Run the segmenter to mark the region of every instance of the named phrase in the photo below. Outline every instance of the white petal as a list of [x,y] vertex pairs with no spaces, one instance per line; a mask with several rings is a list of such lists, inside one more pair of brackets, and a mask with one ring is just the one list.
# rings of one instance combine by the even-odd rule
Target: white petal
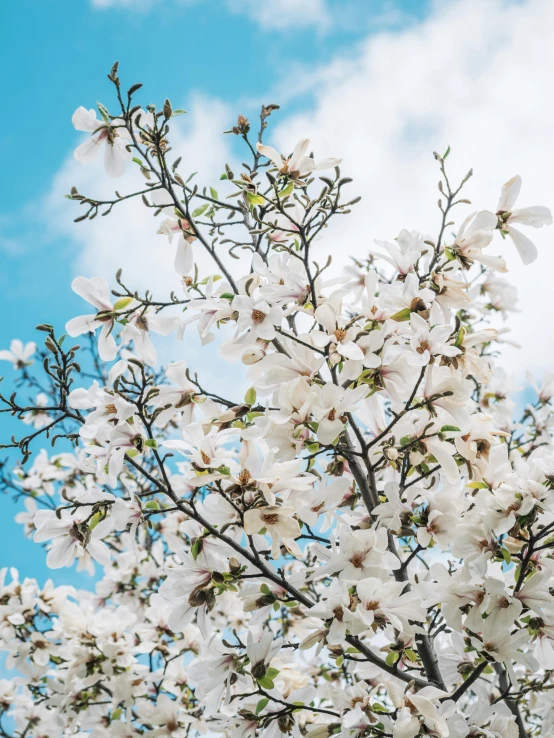
[[303,139],[298,142],[290,159],[288,167],[291,172],[300,170],[301,164],[303,167],[304,163],[303,160],[310,143],[310,139]]
[[174,264],[174,267],[177,274],[181,276],[185,276],[189,273],[193,266],[193,252],[192,245],[184,239],[185,238],[181,235],[178,242],[177,247]]
[[534,206],[530,207],[514,210],[508,220],[508,223],[518,223],[538,228],[542,227],[544,225],[552,225],[553,221],[551,211],[546,206]]
[[69,536],[65,536],[56,540],[48,554],[46,561],[48,567],[54,569],[61,568],[70,565],[74,559],[76,544],[74,540]]
[[123,176],[125,169],[125,162],[128,157],[125,145],[121,139],[116,139],[113,144],[107,142],[106,144],[104,156],[104,164],[105,170],[109,177],[116,178]]
[[526,236],[516,229],[510,226],[507,229],[512,240],[515,245],[522,260],[525,265],[529,264],[535,261],[538,255],[538,252],[534,243]]
[[101,121],[96,116],[96,112],[92,109],[88,110],[81,105],[74,113],[72,117],[72,123],[77,131],[94,132],[101,125]]
[[98,347],[100,358],[104,361],[112,361],[117,354],[117,347],[113,333],[109,333],[110,323],[103,323],[101,332],[98,341]]
[[342,163],[342,159],[330,158],[326,158],[328,159],[323,159],[317,162],[315,168],[317,170],[324,170],[337,167]]
[[96,135],[91,137],[75,149],[74,154],[75,159],[81,163],[87,164],[93,161],[101,147],[101,140],[99,136]]
[[340,342],[337,346],[337,352],[341,355],[349,359],[360,361],[364,358],[364,354],[362,350],[355,342],[351,341],[344,342]]
[[78,275],[72,282],[71,286],[74,292],[93,305],[99,310],[111,310],[112,307],[109,294],[109,286],[106,280],[100,277],[94,277],[89,279]]
[[497,211],[511,211],[519,195],[522,182],[520,175],[516,175],[503,185],[497,207]]
[[94,332],[102,323],[96,319],[96,314],[90,314],[76,317],[66,323],[65,330],[72,338],[88,332]]
[[105,566],[110,560],[110,552],[106,544],[99,540],[91,539],[87,546],[87,550],[94,560],[95,559],[100,565]]
[[283,162],[282,158],[278,152],[274,147],[269,146],[258,143],[257,148],[258,152],[265,156],[269,159],[280,169],[282,168]]
[[343,431],[344,427],[343,423],[338,418],[332,421],[327,418],[323,418],[319,423],[317,436],[319,441],[324,444],[331,444],[339,435]]
[[318,307],[315,312],[315,318],[325,329],[328,333],[332,333],[336,327],[336,312],[330,303],[326,302]]

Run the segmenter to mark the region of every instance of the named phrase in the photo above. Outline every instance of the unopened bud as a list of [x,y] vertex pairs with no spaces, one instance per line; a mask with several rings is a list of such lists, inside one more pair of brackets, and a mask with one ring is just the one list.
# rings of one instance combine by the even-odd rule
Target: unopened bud
[[266,675],[267,669],[265,663],[262,661],[252,666],[251,671],[252,676],[256,679],[261,679]]

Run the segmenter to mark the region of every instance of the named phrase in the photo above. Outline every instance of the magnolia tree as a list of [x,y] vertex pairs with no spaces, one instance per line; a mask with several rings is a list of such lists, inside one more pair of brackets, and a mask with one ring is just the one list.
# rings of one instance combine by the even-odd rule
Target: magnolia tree
[[[123,92],[116,64],[109,75],[115,92],[115,109],[76,110],[74,127],[90,134],[74,154],[84,164],[102,151],[107,174],[115,178],[132,168],[142,183],[135,192],[103,199],[71,189],[80,222],[108,214],[126,200],[140,197],[175,250],[174,288],[168,297],[135,291],[119,270],[112,291],[103,277],[78,276],[72,286],[91,311],[68,322],[63,337],[43,323],[44,349],[15,340],[0,356],[16,367],[16,391],[1,394],[2,410],[28,426],[3,444],[8,453],[2,467],[2,487],[26,502],[17,519],[36,542],[45,546],[48,567],[102,568],[93,592],[5,575],[0,588],[0,645],[15,678],[0,682],[1,735],[40,738],[222,735],[309,738],[517,736],[554,736],[554,454],[552,441],[554,376],[546,376],[533,404],[518,411],[506,373],[495,366],[503,319],[514,307],[513,289],[498,274],[507,271],[500,252],[515,247],[526,265],[537,257],[535,246],[518,227],[540,227],[553,221],[546,207],[515,208],[522,181],[516,176],[503,186],[497,207],[469,213],[459,185],[449,181],[444,156],[438,155],[440,217],[434,237],[405,230],[340,270],[317,254],[332,218],[346,216],[357,201],[336,159],[313,158],[306,138],[287,156],[262,141],[276,105],[263,106],[255,134],[242,115],[230,132],[245,146],[247,159],[234,174],[226,164],[217,187],[198,187],[186,164],[171,154],[171,123],[178,110],[135,105],[138,84]],[[235,361],[234,375],[242,369],[246,396],[209,385],[187,361],[186,343],[174,344],[177,361],[159,369],[152,334],[187,336],[197,332],[202,345],[220,338],[221,363]]]

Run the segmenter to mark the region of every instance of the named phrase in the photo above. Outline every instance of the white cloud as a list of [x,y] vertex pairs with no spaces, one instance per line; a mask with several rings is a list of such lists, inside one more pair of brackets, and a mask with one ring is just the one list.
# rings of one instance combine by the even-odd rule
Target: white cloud
[[268,30],[285,30],[292,27],[297,29],[311,26],[322,29],[329,28],[330,16],[325,0],[266,0],[262,2],[258,0],[227,0],[226,4],[230,11],[246,15],[259,24],[261,28]]
[[[520,205],[545,204],[554,209],[554,146],[554,104],[550,93],[554,54],[554,4],[549,0],[532,0],[516,3],[499,0],[466,0],[438,3],[426,21],[395,32],[383,32],[366,39],[349,61],[338,58],[326,67],[284,81],[282,91],[310,96],[306,111],[283,122],[273,138],[287,151],[299,137],[311,136],[315,152],[325,156],[343,156],[343,172],[354,177],[353,194],[363,194],[363,201],[326,236],[320,247],[340,260],[343,253],[361,254],[374,238],[391,238],[403,227],[433,232],[438,226],[438,170],[431,151],[452,148],[449,164],[458,177],[474,166],[475,175],[467,187],[467,194],[477,207],[495,208],[500,186],[517,172],[524,178]],[[554,357],[554,333],[550,327],[554,242],[553,228],[532,232],[541,252],[538,261],[524,269],[509,241],[496,245],[507,257],[510,273],[507,277],[519,287],[521,313],[512,322],[515,337],[524,348],[516,354],[508,350],[506,358],[517,369],[548,366]]]
[[[328,231],[319,247],[340,262],[346,253],[362,254],[374,238],[392,238],[403,226],[433,233],[438,224],[437,168],[431,152],[453,147],[449,161],[455,179],[473,166],[476,172],[466,192],[476,207],[495,208],[499,186],[517,172],[524,178],[521,205],[543,204],[554,207],[554,146],[554,107],[550,93],[554,54],[554,4],[549,0],[529,0],[517,4],[503,0],[465,0],[438,3],[425,21],[397,31],[383,31],[370,36],[345,58],[336,58],[331,64],[283,79],[280,98],[305,96],[305,112],[285,118],[271,138],[289,151],[299,137],[310,135],[317,154],[344,157],[343,172],[355,178],[351,193],[364,195],[353,214]],[[136,285],[152,284],[156,291],[173,287],[172,249],[157,236],[149,213],[139,207],[122,207],[108,218],[68,227],[66,231],[82,248],[76,271],[109,276],[122,264]],[[519,286],[521,314],[512,322],[516,339],[523,345],[523,351],[506,355],[511,365],[519,369],[548,366],[554,354],[554,332],[548,328],[554,266],[553,229],[533,232],[540,249],[539,261],[523,269],[510,242],[496,244],[507,258],[511,272],[508,277]],[[203,172],[205,182],[216,180],[226,159],[230,157],[227,140],[220,135],[239,110],[228,111],[222,104],[201,98],[187,106],[193,113],[186,122],[187,135],[177,143],[176,149],[185,148],[189,170]],[[69,162],[58,176],[55,197],[74,183],[86,191],[83,181],[103,192],[96,174]],[[56,229],[70,217],[65,209],[52,212]]]
[[[277,30],[282,31],[293,27],[297,29],[309,27],[324,29],[329,28],[330,16],[325,0],[224,0],[225,6],[230,13],[247,16],[265,30]],[[202,0],[90,0],[92,6],[99,9],[118,8],[145,13],[157,4],[192,5]]]

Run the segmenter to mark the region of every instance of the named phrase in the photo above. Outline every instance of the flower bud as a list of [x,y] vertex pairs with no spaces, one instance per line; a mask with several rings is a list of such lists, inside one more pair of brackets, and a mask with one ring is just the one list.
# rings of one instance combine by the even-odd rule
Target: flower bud
[[265,663],[262,661],[252,666],[251,671],[253,678],[257,679],[261,679],[266,675],[267,669]]

